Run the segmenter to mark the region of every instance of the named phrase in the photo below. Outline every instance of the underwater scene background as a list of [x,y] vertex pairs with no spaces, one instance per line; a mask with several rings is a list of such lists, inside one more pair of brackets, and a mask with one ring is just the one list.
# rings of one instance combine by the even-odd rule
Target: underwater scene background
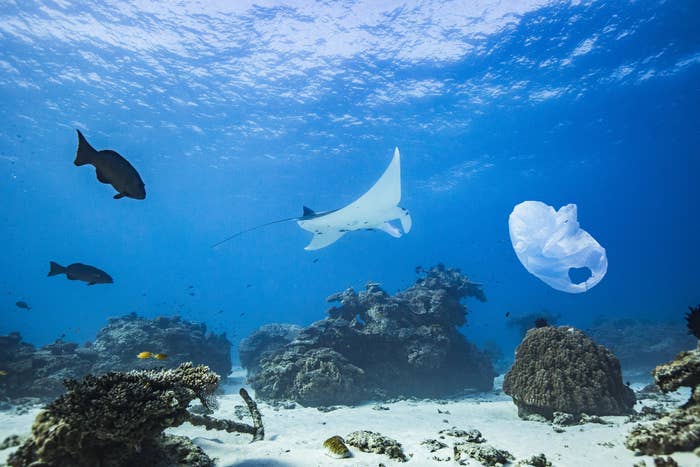
[[[108,317],[134,311],[147,317],[176,313],[239,339],[266,321],[306,324],[323,316],[326,295],[374,280],[391,292],[413,283],[415,266],[445,263],[483,284],[488,302],[471,304],[465,335],[478,344],[494,340],[509,353],[520,338],[504,316],[547,310],[582,328],[598,316],[681,321],[687,306],[699,301],[698,188],[700,34],[693,19],[700,13],[698,2],[517,1],[496,3],[314,2],[62,2],[3,2],[0,11],[1,174],[3,271],[0,282],[4,298],[0,333],[18,330],[29,343],[44,344],[63,334],[75,341],[90,339]],[[530,198],[555,206],[577,203],[580,223],[607,251],[610,269],[602,282],[588,293],[571,295],[553,290],[521,267],[510,244],[506,220],[514,205]],[[252,232],[214,249],[209,246],[232,233],[274,219],[300,215],[302,204],[323,211],[345,205],[367,189],[383,171],[397,145],[403,154],[403,201],[413,218],[413,230],[399,241],[379,232],[357,232],[316,253],[303,250],[309,235],[291,222]],[[72,166],[79,128],[97,149],[115,149],[139,169],[149,195],[145,201],[112,199],[110,188],[96,182],[92,170]],[[49,261],[91,263],[111,273],[115,284],[90,287],[46,277]],[[30,303],[31,311],[15,308],[18,299]]]

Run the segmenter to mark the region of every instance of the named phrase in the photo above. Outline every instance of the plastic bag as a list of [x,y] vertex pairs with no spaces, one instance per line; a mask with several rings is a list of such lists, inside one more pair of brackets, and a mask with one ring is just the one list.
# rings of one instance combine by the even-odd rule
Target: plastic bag
[[599,283],[606,273],[608,264],[605,249],[587,232],[579,227],[577,220],[577,205],[569,204],[556,211],[553,207],[538,201],[525,201],[515,206],[509,217],[509,229],[512,245],[519,260],[528,271],[553,288],[567,293],[581,293],[587,291]]

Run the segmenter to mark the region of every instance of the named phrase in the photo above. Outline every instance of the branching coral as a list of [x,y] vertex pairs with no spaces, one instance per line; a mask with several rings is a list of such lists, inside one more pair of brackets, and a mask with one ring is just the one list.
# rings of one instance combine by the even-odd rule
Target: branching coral
[[[165,428],[177,426],[195,417],[186,409],[192,400],[198,399],[205,405],[210,405],[220,377],[205,366],[195,366],[185,362],[176,369],[164,370],[132,371],[127,373],[109,373],[99,377],[89,375],[81,381],[66,381],[67,392],[51,403],[38,415],[32,428],[32,438],[23,444],[7,461],[13,467],[40,465],[81,467],[86,466],[159,465],[188,464],[185,458],[173,460],[173,453],[168,451],[173,444],[169,436],[161,434]],[[178,457],[197,457],[197,465],[214,465],[200,460],[209,458],[197,448],[185,449],[182,442],[176,442]],[[259,436],[263,433],[260,417],[258,413],[252,417],[260,425],[255,427],[239,426],[241,431]],[[258,412],[253,403],[252,412]],[[144,459],[156,459],[145,463]]]

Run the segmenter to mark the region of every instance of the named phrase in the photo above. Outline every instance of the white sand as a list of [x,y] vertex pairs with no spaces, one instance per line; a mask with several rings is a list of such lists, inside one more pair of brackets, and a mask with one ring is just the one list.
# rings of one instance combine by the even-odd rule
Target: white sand
[[[625,417],[603,417],[613,425],[590,424],[565,428],[565,433],[555,433],[549,424],[519,420],[515,406],[507,396],[496,393],[443,403],[432,401],[406,401],[384,404],[389,410],[373,410],[374,403],[352,408],[344,407],[325,413],[313,408],[276,409],[264,403],[259,404],[263,417],[266,436],[264,441],[250,443],[251,436],[204,430],[187,424],[167,432],[189,436],[222,466],[268,466],[272,467],[301,466],[377,467],[381,462],[387,466],[456,466],[454,461],[437,461],[432,457],[452,458],[452,437],[440,440],[449,446],[432,454],[420,443],[427,438],[439,439],[438,431],[455,426],[462,429],[477,428],[489,444],[512,453],[518,460],[542,453],[556,466],[630,467],[643,458],[649,467],[654,465],[651,457],[635,455],[623,446],[626,434],[634,424],[624,423]],[[344,436],[355,430],[377,431],[400,442],[406,454],[413,457],[406,463],[394,462],[384,455],[363,453],[352,447],[353,458],[338,460],[327,457],[321,443],[332,435]],[[27,434],[38,408],[25,415],[14,415],[10,412],[0,412],[0,440],[11,434]],[[215,417],[235,419],[234,406],[244,404],[237,392],[243,378],[240,371],[233,374],[232,383],[226,387],[227,394],[221,397]],[[700,466],[700,458],[691,453],[677,453],[672,456],[683,467]],[[4,462],[11,449],[0,451],[0,462]],[[688,400],[686,393],[677,395],[676,401]],[[470,460],[467,465],[478,466],[478,462]],[[451,414],[439,414],[438,410],[448,410]]]

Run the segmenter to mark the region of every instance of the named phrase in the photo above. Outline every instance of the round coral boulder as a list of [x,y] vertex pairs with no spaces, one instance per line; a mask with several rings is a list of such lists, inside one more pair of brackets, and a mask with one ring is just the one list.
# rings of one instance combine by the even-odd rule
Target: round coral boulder
[[631,413],[635,400],[634,392],[623,384],[619,361],[608,349],[596,343],[582,332],[567,326],[530,329],[516,350],[515,361],[510,371],[506,374],[503,386],[504,392],[512,397],[518,408],[519,416],[525,418],[532,414],[539,414],[551,420],[554,412],[565,412],[578,416],[583,413],[597,415],[619,415]]

